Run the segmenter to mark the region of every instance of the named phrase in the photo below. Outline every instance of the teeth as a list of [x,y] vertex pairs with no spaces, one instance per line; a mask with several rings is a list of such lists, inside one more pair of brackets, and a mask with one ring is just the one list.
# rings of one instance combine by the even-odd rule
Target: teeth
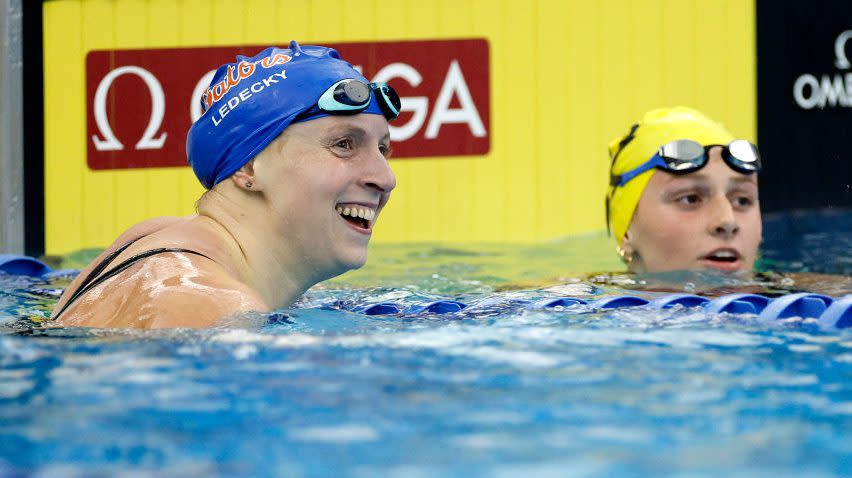
[[721,258],[735,258],[736,254],[730,251],[718,251],[714,253],[713,252],[712,257]]
[[339,214],[364,219],[369,221],[374,219],[376,213],[373,209],[369,208],[359,207],[349,207],[337,206],[336,210]]

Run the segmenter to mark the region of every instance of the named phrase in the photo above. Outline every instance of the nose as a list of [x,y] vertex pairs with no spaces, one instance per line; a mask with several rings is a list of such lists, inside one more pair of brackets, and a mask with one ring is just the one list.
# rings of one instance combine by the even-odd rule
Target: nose
[[711,213],[711,219],[709,223],[709,231],[712,236],[723,238],[730,238],[736,235],[740,230],[734,208],[730,201],[725,197],[717,197],[713,202]]
[[373,189],[385,194],[390,193],[396,186],[396,177],[392,170],[386,157],[378,152],[370,158],[368,168],[363,177],[362,184],[369,189]]

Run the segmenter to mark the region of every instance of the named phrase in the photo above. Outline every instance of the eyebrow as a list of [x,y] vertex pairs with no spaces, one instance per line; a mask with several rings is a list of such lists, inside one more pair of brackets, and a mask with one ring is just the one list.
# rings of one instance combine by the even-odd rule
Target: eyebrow
[[[350,134],[357,137],[360,141],[369,136],[368,132],[359,126],[349,123],[335,125],[330,127],[325,133],[329,135],[344,134]],[[390,133],[386,132],[380,139],[380,142],[390,142]]]
[[756,174],[750,174],[748,175],[742,175],[731,178],[728,182],[739,183],[745,183],[757,185],[757,181]]
[[696,172],[694,173],[685,174],[681,175],[673,174],[669,173],[669,177],[665,184],[667,186],[679,182],[688,181],[691,183],[697,183],[703,185],[710,183],[710,179],[705,175],[700,172]]
[[367,132],[362,128],[358,126],[347,123],[330,126],[326,131],[325,129],[325,134],[330,135],[345,134],[349,134],[360,137],[363,137],[367,135]]
[[[685,179],[705,184],[710,182],[710,178],[705,174],[700,171],[681,175],[668,173],[669,179],[666,184],[670,184],[680,179]],[[740,183],[752,183],[757,185],[756,174],[738,174],[728,179],[729,182]]]

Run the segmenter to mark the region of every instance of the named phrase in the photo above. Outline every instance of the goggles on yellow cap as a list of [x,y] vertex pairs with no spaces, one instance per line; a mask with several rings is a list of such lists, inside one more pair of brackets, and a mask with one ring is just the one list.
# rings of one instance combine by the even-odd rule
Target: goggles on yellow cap
[[[735,170],[747,168],[746,164],[755,165],[759,170],[759,161],[746,161],[750,159],[759,159],[755,148],[748,142],[738,140],[723,126],[695,109],[679,106],[652,110],[645,113],[640,121],[633,125],[627,134],[612,141],[609,146],[609,155],[612,161],[610,169],[610,183],[606,199],[607,226],[620,246],[631,222],[638,203],[651,177],[657,169],[673,172],[690,172],[698,170],[707,163],[707,145],[723,145],[723,157]],[[678,140],[690,140],[689,144]]]
[[622,174],[610,174],[610,185],[614,187],[624,186],[632,179],[649,170],[656,168],[674,174],[685,174],[694,172],[704,167],[708,161],[708,153],[711,148],[718,146],[722,147],[722,159],[735,171],[745,174],[757,173],[761,168],[761,161],[757,146],[743,139],[735,140],[727,145],[702,145],[695,141],[687,139],[680,139],[662,145],[656,154],[643,164]]

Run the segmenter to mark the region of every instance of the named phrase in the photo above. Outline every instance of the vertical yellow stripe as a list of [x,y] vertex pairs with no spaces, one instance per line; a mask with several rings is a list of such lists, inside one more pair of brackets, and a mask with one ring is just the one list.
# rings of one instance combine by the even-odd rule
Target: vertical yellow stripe
[[736,51],[740,53],[728,57],[727,77],[720,78],[720,82],[728,86],[728,112],[724,118],[733,132],[754,140],[757,136],[757,99],[756,90],[757,86],[756,57],[756,36],[755,32],[756,12],[752,2],[742,2],[734,0],[720,3],[725,7],[726,13],[723,34],[728,39],[729,51]]
[[601,23],[599,2],[573,2],[569,43],[569,55],[572,71],[569,82],[569,108],[566,112],[569,116],[567,139],[569,144],[568,162],[570,169],[566,184],[569,190],[568,203],[564,207],[568,223],[582,231],[578,226],[584,218],[588,221],[592,216],[599,222],[594,229],[598,229],[603,221],[599,219],[600,215],[588,213],[587,209],[595,210],[602,199],[602,188],[595,188],[602,178],[582,174],[580,170],[583,164],[595,165],[603,160],[601,145],[603,141],[600,130],[602,120],[601,97],[604,93],[601,87],[603,70],[606,62],[615,61],[617,58],[604,58],[601,53],[600,27]]
[[534,239],[540,214],[536,207],[535,189],[538,181],[539,159],[530,154],[532,144],[535,139],[534,131],[540,121],[533,114],[532,103],[528,94],[519,96],[507,93],[514,90],[528,91],[534,87],[535,69],[528,66],[527,61],[533,57],[534,45],[532,30],[535,26],[534,11],[530,2],[519,3],[506,0],[501,5],[503,30],[499,44],[495,44],[498,64],[495,86],[495,119],[502,129],[498,144],[504,153],[497,163],[502,165],[507,172],[504,183],[505,207],[500,211],[504,224],[504,238],[514,241],[524,241]]
[[[114,239],[116,228],[114,222],[116,206],[132,208],[132,204],[117,205],[115,191],[117,173],[109,171],[89,171],[85,169],[81,171],[83,188],[82,193],[83,213],[80,218],[82,241],[87,247],[104,247]],[[116,42],[114,25],[115,19],[113,2],[101,1],[95,2],[83,2],[82,17],[82,51],[72,53],[82,60],[87,52],[95,49],[114,48]],[[76,104],[82,128],[85,132],[85,105],[82,96],[77,99]],[[81,135],[86,140],[74,142],[83,154],[77,160],[85,164],[87,142],[92,140]],[[81,71],[78,66],[75,71]]]
[[[110,227],[101,239],[101,245],[108,245],[114,238],[114,231],[125,229],[138,222],[138,218],[150,216],[149,195],[161,196],[169,193],[158,184],[154,185],[149,182],[150,170],[144,169],[128,169],[114,172],[101,172],[97,174],[111,178],[113,186],[111,216],[100,221],[110,221]],[[141,39],[146,39],[149,21],[145,3],[141,1],[123,1],[114,3],[111,23],[104,26],[103,34],[111,36],[113,40],[111,48],[128,48]],[[143,111],[151,109],[151,100],[143,96],[136,99],[135,107]],[[124,148],[129,150],[135,147],[132,141],[125,140]],[[92,200],[97,202],[103,200],[97,195],[93,195]],[[134,82],[142,79],[131,77]],[[167,137],[166,141],[175,139]]]
[[[145,197],[145,212],[143,217],[152,217],[166,215],[186,214],[190,209],[189,204],[182,202],[181,191],[182,175],[173,168],[152,168],[143,170],[144,181],[147,186],[144,191],[133,191],[134,187],[133,183],[126,185],[134,194]],[[170,47],[180,43],[180,26],[182,19],[181,12],[176,2],[164,0],[149,1],[146,9],[139,14],[146,16],[144,36],[146,43],[154,47]],[[185,115],[185,126],[187,130],[191,122],[188,113],[190,105],[178,104],[171,98],[167,98],[166,115],[173,111],[178,111]],[[138,217],[126,218],[125,222],[133,223],[138,221]],[[171,142],[179,142],[178,136],[165,139]],[[183,145],[179,144],[178,150],[183,151]]]
[[45,184],[45,248],[48,253],[63,253],[83,247],[84,242],[79,221],[80,216],[85,210],[83,204],[82,171],[79,166],[80,160],[85,161],[85,144],[79,138],[85,138],[84,87],[84,77],[81,70],[82,50],[81,5],[77,2],[55,2],[44,6],[44,71],[45,91],[44,96]]
[[506,158],[494,152],[501,151],[502,145],[498,140],[507,134],[505,129],[506,123],[498,120],[504,115],[497,113],[497,94],[505,86],[498,81],[497,65],[503,64],[502,58],[506,56],[506,52],[511,50],[511,40],[507,43],[496,42],[502,23],[503,11],[494,7],[494,1],[478,0],[472,10],[471,31],[482,32],[480,36],[489,40],[490,121],[490,150],[487,155],[470,160],[471,166],[471,181],[463,186],[473,205],[473,211],[470,217],[460,218],[470,223],[472,228],[471,239],[483,241],[505,236],[508,224],[503,220],[507,206],[506,198],[503,192],[507,179],[505,161],[513,161],[517,158]]

